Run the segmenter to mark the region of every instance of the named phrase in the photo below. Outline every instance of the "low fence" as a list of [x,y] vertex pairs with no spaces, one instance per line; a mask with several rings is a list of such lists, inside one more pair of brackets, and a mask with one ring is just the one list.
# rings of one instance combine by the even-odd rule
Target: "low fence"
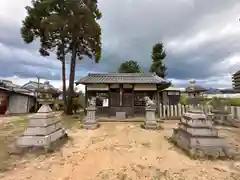
[[[160,115],[162,118],[167,119],[177,119],[181,117],[191,106],[192,105],[183,105],[179,104],[175,105],[164,105],[160,104],[160,110],[159,108]],[[232,117],[237,118],[235,119],[240,118],[240,106],[226,106],[225,109],[229,111]],[[199,105],[197,106],[205,112],[203,113],[209,114],[211,111],[211,106],[207,106]]]

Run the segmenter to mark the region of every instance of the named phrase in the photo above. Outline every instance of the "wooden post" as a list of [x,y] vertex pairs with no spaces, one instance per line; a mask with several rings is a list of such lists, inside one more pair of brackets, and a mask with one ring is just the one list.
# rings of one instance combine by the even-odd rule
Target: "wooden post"
[[110,117],[111,107],[111,91],[110,84],[108,84],[109,89],[108,94],[108,117]]
[[86,109],[88,105],[88,94],[87,85],[85,85],[85,105],[84,112],[86,116],[87,114],[87,110]]
[[157,84],[157,114],[159,117],[160,119],[160,102],[159,91],[159,87]]
[[135,111],[134,102],[134,97],[135,99],[134,95],[135,97],[134,92],[134,84],[132,84],[132,114],[133,118],[135,115]]
[[120,84],[120,107],[122,110],[121,106],[122,108],[123,100],[123,84]]

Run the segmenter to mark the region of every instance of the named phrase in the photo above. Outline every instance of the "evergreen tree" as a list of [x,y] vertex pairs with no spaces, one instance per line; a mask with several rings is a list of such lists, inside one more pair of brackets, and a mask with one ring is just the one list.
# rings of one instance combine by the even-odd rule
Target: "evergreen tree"
[[141,69],[139,65],[136,61],[130,60],[131,61],[126,61],[121,64],[119,68],[119,72],[122,73],[140,73],[141,71]]
[[[31,43],[36,39],[40,39],[41,45],[39,52],[44,56],[48,56],[50,51],[55,50],[58,57],[63,62],[64,70],[65,68],[65,54],[71,53],[69,88],[67,99],[67,105],[66,114],[72,114],[72,100],[74,93],[74,85],[75,75],[76,59],[82,60],[85,56],[91,59],[94,59],[97,64],[101,57],[101,30],[100,26],[97,22],[101,17],[101,13],[97,6],[97,0],[32,0],[32,7],[26,7],[28,14],[23,22],[23,26],[21,30],[22,37],[26,43]],[[63,90],[65,86],[63,83]],[[63,78],[65,78],[64,74]]]
[[164,50],[164,46],[162,42],[160,43],[158,43],[153,46],[152,51],[152,64],[149,71],[153,73],[155,73],[160,77],[165,78],[166,76],[166,71],[167,69],[163,61],[165,59],[166,55],[165,51]]

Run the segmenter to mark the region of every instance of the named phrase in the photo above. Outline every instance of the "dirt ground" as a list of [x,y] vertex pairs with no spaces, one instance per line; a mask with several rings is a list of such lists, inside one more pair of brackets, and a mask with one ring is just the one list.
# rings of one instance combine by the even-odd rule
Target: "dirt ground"
[[[154,131],[143,130],[139,127],[140,123],[103,123],[99,129],[93,131],[89,131],[81,129],[71,128],[68,132],[70,139],[60,150],[51,154],[38,156],[34,157],[26,156],[18,160],[11,170],[0,173],[1,180],[94,180],[135,180],[139,179],[144,180],[240,180],[240,163],[233,161],[214,161],[206,160],[202,161],[189,159],[184,153],[171,145],[165,138],[165,136],[171,136],[172,128],[176,126],[176,123],[170,122],[163,123],[164,130]],[[240,129],[227,128],[220,133],[228,136],[229,141],[240,144]]]

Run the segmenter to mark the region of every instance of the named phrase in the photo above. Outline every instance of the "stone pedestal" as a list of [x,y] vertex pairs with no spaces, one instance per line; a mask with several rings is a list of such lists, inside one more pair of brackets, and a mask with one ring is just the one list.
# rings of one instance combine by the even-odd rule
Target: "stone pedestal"
[[227,152],[228,150],[226,145],[225,139],[218,136],[218,130],[212,126],[212,120],[208,120],[206,116],[201,110],[197,109],[193,109],[191,110],[190,110],[182,116],[180,123],[178,124],[178,128],[174,129],[173,132],[172,139],[177,145],[179,147],[184,150],[185,150],[193,157],[197,157],[201,158],[206,156],[210,156],[215,158],[224,157],[228,156]]
[[156,113],[156,108],[146,108],[145,111],[146,109],[145,116],[146,120],[145,120],[144,124],[141,125],[142,128],[147,129],[162,129],[157,122],[155,115]]
[[88,107],[87,110],[87,114],[84,120],[83,128],[84,127],[86,129],[92,129],[92,130],[96,129],[100,126],[96,119],[96,114],[95,116],[96,112],[96,107]]
[[220,125],[233,126],[233,119],[230,114],[230,112],[229,112],[224,109],[220,110],[222,109],[214,109],[211,111],[212,115],[212,119],[216,125]]
[[35,114],[30,118],[28,123],[28,127],[23,134],[17,141],[17,146],[20,147],[44,147],[46,150],[51,149],[50,145],[57,140],[67,135],[64,129],[63,129],[59,118],[55,118],[55,114],[52,111],[48,104],[45,104],[41,106],[41,107],[36,114]]

